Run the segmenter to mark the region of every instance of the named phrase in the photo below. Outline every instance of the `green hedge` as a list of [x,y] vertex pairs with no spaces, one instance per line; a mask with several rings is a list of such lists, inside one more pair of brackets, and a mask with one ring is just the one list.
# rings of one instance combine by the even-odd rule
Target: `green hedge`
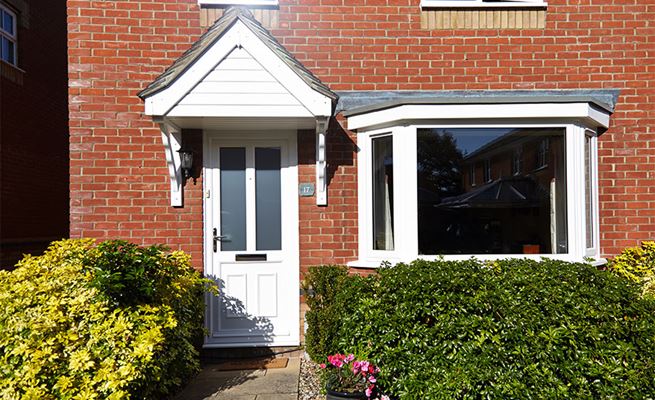
[[488,264],[473,260],[459,262],[421,261],[381,269],[376,278],[369,278],[367,291],[348,294],[352,307],[338,314],[338,332],[324,342],[339,343],[329,351],[354,352],[368,355],[382,370],[379,381],[382,389],[403,400],[422,399],[537,398],[541,399],[580,398],[652,398],[655,388],[655,302],[651,299],[641,299],[639,286],[588,265],[554,261],[506,260]]
[[307,328],[305,335],[305,345],[307,353],[315,360],[326,360],[327,356],[338,352],[338,345],[339,333],[342,328],[342,316],[351,312],[355,306],[352,298],[368,291],[367,279],[356,275],[348,275],[348,267],[336,265],[323,265],[325,266],[310,267],[309,272],[301,284],[306,294],[306,301],[309,308],[306,314]]
[[203,293],[208,284],[189,264],[189,257],[181,252],[168,253],[161,247],[142,248],[126,242],[116,241],[105,242],[96,247],[92,240],[65,240],[52,244],[44,255],[36,257],[26,256],[12,272],[0,272],[0,398],[69,399],[73,398],[152,399],[166,396],[195,374],[199,367],[197,344],[202,339],[204,307]]

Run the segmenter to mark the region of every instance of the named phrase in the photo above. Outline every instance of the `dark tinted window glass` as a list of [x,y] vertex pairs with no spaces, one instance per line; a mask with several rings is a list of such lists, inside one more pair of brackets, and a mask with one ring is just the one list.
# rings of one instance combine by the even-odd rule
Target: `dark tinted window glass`
[[372,180],[373,200],[373,248],[376,250],[394,250],[394,239],[393,232],[394,228],[393,211],[393,162],[392,139],[391,135],[372,139],[372,152],[373,174]]
[[[567,252],[566,205],[566,177],[564,129],[502,129],[435,128],[418,130],[417,146],[419,254],[528,254],[533,253],[550,254]],[[481,169],[485,182],[475,185],[470,178],[477,169]],[[520,169],[515,156],[520,151]]]
[[2,16],[2,26],[3,30],[4,30],[10,34],[13,35],[15,34],[13,20],[14,22],[14,19],[12,15],[6,12],[2,11],[1,10]]

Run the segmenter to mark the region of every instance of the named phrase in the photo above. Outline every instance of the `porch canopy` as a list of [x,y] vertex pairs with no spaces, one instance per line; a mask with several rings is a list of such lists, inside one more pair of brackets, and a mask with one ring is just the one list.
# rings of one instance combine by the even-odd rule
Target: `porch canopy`
[[205,129],[224,130],[247,129],[316,129],[317,151],[317,180],[316,195],[318,204],[326,204],[325,165],[325,133],[339,97],[307,69],[260,24],[246,8],[231,7],[194,44],[161,75],[138,95],[145,101],[145,114],[160,124],[171,180],[171,205],[183,206],[182,175],[178,150],[182,147],[182,129]]

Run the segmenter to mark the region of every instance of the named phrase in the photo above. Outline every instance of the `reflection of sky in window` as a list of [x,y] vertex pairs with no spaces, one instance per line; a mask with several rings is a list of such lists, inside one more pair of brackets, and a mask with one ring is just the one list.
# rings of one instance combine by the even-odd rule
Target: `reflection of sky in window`
[[514,128],[468,128],[464,129],[460,128],[451,129],[447,128],[430,129],[433,133],[437,133],[441,136],[448,132],[454,137],[458,149],[465,155],[469,154],[491,142],[514,131]]

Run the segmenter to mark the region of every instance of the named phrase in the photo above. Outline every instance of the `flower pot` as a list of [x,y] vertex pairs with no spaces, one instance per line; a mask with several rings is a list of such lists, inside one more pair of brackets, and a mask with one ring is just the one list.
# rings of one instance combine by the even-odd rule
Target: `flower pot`
[[340,400],[347,399],[354,400],[352,399],[361,400],[367,400],[367,395],[363,392],[351,393],[339,392],[327,389],[327,396],[326,400]]

